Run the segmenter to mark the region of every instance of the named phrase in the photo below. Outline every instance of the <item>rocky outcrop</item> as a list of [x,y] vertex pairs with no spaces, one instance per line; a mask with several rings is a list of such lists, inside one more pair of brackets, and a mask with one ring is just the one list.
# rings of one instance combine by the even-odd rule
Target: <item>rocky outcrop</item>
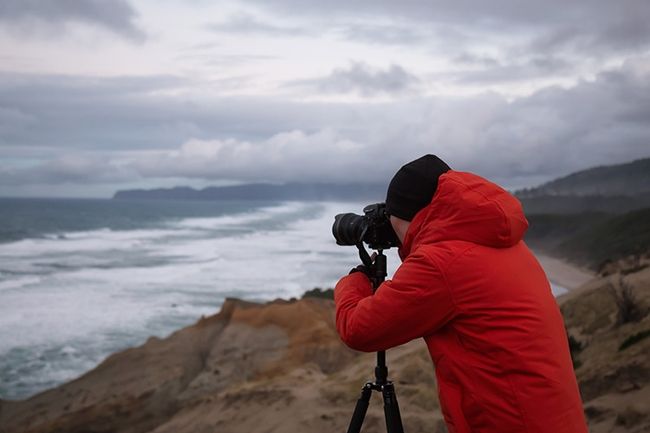
[[[228,298],[218,314],[206,318],[163,339],[152,338],[141,346],[114,354],[93,370],[73,381],[25,400],[0,402],[0,433],[88,432],[113,433],[291,432],[295,431],[326,432],[345,431],[362,385],[374,375],[375,355],[352,352],[341,343],[335,329],[333,301],[307,298],[297,301],[276,301],[261,305]],[[594,279],[560,299],[561,307],[572,343],[575,364],[591,432],[641,432],[650,430],[650,339],[642,336],[650,327],[650,267],[635,272],[619,273]],[[389,375],[395,382],[405,428],[408,433],[446,431],[439,409],[433,369],[425,345],[419,340],[388,351]],[[385,431],[381,398],[375,394],[367,416],[364,431]],[[635,303],[639,312],[623,317],[620,310],[622,295]]]
[[[256,304],[228,298],[218,314],[204,319],[163,339],[151,338],[144,345],[112,355],[92,371],[73,381],[24,401],[0,403],[0,433],[79,432],[248,432],[326,431],[345,429],[363,382],[372,377],[375,359],[373,354],[360,354],[349,349],[341,343],[335,329],[333,301],[307,298],[299,301],[276,301],[265,304]],[[411,431],[429,431],[432,424],[442,425],[436,409],[435,385],[432,368],[423,344],[415,342],[393,352],[388,356],[405,372],[397,390],[403,394],[405,406],[414,408],[405,411],[405,422]],[[383,419],[381,402],[375,402],[369,413],[367,423],[380,425]]]
[[561,306],[568,332],[572,339],[574,363],[591,432],[650,432],[650,268],[645,267],[632,273],[626,265],[604,277],[596,279],[561,298]]

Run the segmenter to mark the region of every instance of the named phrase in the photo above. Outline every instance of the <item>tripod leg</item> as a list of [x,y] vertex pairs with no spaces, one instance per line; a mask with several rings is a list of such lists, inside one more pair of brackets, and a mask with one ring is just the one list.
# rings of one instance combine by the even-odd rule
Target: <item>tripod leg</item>
[[367,411],[372,391],[372,383],[366,383],[362,390],[361,395],[357,402],[351,421],[348,428],[347,433],[359,433]]
[[384,410],[387,429],[388,433],[403,433],[403,427],[400,413],[393,383],[389,382],[382,386],[382,392],[384,403]]

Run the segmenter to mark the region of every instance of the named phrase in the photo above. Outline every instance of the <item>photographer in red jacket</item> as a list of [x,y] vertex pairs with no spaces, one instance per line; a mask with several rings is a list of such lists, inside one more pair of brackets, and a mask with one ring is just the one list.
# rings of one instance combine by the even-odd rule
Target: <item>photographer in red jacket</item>
[[336,325],[342,340],[351,348],[366,352],[386,350],[420,337],[424,338],[435,366],[442,412],[450,433],[486,432],[503,433],[586,433],[587,429],[562,318],[544,271],[522,239],[528,225],[519,200],[499,186],[474,174],[452,170],[436,156],[427,155],[403,166],[392,179],[387,192],[386,207],[392,225],[401,243],[399,251],[402,263],[391,280],[384,281],[373,296],[371,283],[364,272],[353,272],[340,280],[335,289]]

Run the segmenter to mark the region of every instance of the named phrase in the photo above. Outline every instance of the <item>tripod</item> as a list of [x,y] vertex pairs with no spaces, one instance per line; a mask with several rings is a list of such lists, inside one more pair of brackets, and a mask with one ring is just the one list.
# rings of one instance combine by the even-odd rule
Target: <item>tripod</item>
[[[377,352],[377,364],[375,368],[375,381],[366,383],[362,389],[361,394],[356,404],[352,418],[348,428],[347,433],[359,433],[368,408],[372,391],[381,392],[383,398],[385,419],[388,433],[403,433],[403,428],[397,400],[393,383],[388,380],[388,369],[386,365],[386,354],[384,350]],[[387,274],[386,267],[386,257],[381,249],[378,252],[373,263],[366,250],[359,243],[358,247],[362,261],[370,270],[373,287],[373,292],[376,291],[380,284],[384,281]]]

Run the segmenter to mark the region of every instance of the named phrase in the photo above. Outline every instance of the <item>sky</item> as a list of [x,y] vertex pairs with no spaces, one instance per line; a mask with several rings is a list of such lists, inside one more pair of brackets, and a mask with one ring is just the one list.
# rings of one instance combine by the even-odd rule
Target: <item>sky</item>
[[256,182],[388,183],[394,172],[407,162],[427,153],[437,154],[455,170],[475,172],[511,189],[533,186],[587,167],[625,162],[650,156],[650,3],[646,0],[498,0],[488,1],[446,0],[240,0],[0,0],[0,196],[51,197],[110,197],[117,189],[238,184]]

